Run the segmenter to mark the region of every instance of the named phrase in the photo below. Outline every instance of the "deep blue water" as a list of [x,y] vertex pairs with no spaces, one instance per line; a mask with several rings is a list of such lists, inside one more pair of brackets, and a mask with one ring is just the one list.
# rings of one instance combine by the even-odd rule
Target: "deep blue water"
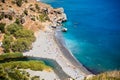
[[68,20],[65,24],[64,22],[64,26],[68,28],[68,32],[66,33],[64,33],[65,40],[67,44],[68,47],[79,61],[88,68],[93,71],[100,72],[111,70],[120,69],[120,0],[42,0],[45,2],[53,6],[54,7],[63,7],[65,10],[66,15],[67,13]]

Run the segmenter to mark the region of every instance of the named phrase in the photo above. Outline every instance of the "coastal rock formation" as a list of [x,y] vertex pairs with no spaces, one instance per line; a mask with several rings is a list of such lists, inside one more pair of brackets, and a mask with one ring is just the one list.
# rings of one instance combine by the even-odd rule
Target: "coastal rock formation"
[[64,9],[62,8],[56,8],[58,9],[51,10],[49,13],[49,17],[52,22],[52,25],[50,25],[56,27],[57,26],[61,26],[62,24],[61,23],[67,20],[67,17],[65,13],[64,14]]

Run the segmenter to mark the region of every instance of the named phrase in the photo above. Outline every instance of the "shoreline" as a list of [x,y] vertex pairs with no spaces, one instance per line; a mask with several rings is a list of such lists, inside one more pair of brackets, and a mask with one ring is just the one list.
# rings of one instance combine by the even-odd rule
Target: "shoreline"
[[[92,73],[91,73],[84,67],[83,66],[81,63],[79,63],[69,50],[67,48],[65,45],[65,42],[62,36],[62,32],[60,35],[60,29],[57,29],[57,28],[61,28],[62,22],[66,21],[67,19],[65,12],[64,14],[64,9],[62,8],[57,8],[59,9],[55,9],[54,12],[56,14],[49,16],[51,18],[52,24],[47,24],[49,23],[44,24],[45,28],[43,32],[43,30],[40,30],[36,35],[36,41],[32,44],[33,48],[30,51],[26,52],[23,53],[24,56],[38,57],[43,58],[52,59],[56,61],[60,66],[61,68],[64,72],[65,73],[69,76],[70,76],[70,78],[77,80],[84,80],[84,78],[90,75],[92,75]],[[56,29],[59,31],[57,33]]]
[[[63,47],[59,47],[63,45],[59,45],[58,47],[58,43],[60,40],[59,41],[57,40],[55,38],[55,30],[51,30],[53,29],[49,27],[45,27],[47,28],[46,31],[41,31],[41,30],[37,33],[36,37],[36,41],[33,43],[33,47],[30,51],[26,52],[23,53],[24,56],[36,57],[43,58],[52,59],[56,61],[60,66],[63,71],[69,76],[73,79],[78,80],[84,80],[84,78],[90,75],[93,75],[87,71],[82,65],[80,66],[71,54],[67,49],[67,48]],[[67,57],[64,53],[64,52],[68,54]],[[63,38],[61,37],[60,37],[61,39]],[[58,41],[57,43],[56,41],[57,41]]]
[[54,38],[55,36],[55,40],[57,44],[62,52],[63,55],[76,67],[80,69],[80,72],[81,70],[84,74],[85,72],[85,75],[89,75],[93,73],[89,71],[88,72],[87,68],[82,65],[75,57],[72,53],[67,47],[64,39],[62,33],[60,29],[58,29],[55,31]]

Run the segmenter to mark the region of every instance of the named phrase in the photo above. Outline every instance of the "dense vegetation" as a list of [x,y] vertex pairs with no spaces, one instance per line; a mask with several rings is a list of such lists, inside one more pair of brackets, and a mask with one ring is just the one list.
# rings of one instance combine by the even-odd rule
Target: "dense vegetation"
[[[4,40],[3,41],[3,45],[2,45],[4,49],[4,52],[21,52],[31,49],[31,45],[34,40],[35,42],[35,39],[34,32],[33,32],[30,30],[28,30],[24,29],[22,25],[20,24],[13,23],[11,24],[6,26],[5,31]],[[4,32],[4,24],[1,24],[2,28],[1,26],[1,31]]]
[[85,79],[86,80],[120,80],[120,71],[110,71],[112,72],[108,72],[102,73],[92,77],[93,78]]
[[26,72],[15,69],[7,69],[2,66],[0,66],[0,80],[20,80],[18,79],[25,80],[29,80],[29,74]]
[[2,60],[15,58],[23,57],[23,54],[17,52],[15,53],[7,53],[0,55],[0,62]]
[[[49,66],[45,65],[45,63],[41,61],[38,61],[32,60],[30,61],[11,61],[3,63],[0,63],[0,80],[35,80],[40,78],[36,76],[30,77],[29,72],[28,74],[25,70],[24,72],[24,69],[28,69],[28,68],[32,70],[42,71],[43,70],[48,69],[46,70],[51,69]],[[2,60],[14,58],[22,57],[23,55],[20,53],[5,53],[7,54],[0,55],[0,62]]]
[[47,66],[41,61],[38,61],[32,60],[30,61],[13,61],[5,63],[0,64],[0,66],[3,66],[4,68],[15,69],[15,68],[18,69],[29,69],[37,71],[40,71],[51,68]]
[[5,31],[5,25],[7,24],[3,23],[0,23],[0,30],[3,34]]
[[10,34],[13,34],[19,30],[23,28],[23,26],[19,24],[14,23],[9,25],[6,27],[6,32]]

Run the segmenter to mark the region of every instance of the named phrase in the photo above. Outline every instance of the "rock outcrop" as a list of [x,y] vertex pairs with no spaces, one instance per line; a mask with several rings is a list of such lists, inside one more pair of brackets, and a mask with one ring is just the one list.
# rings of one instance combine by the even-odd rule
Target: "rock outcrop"
[[64,9],[62,8],[59,8],[51,10],[48,14],[49,14],[49,17],[52,22],[52,25],[51,26],[55,27],[60,26],[63,24],[61,23],[67,20],[67,17],[65,13],[64,14]]

